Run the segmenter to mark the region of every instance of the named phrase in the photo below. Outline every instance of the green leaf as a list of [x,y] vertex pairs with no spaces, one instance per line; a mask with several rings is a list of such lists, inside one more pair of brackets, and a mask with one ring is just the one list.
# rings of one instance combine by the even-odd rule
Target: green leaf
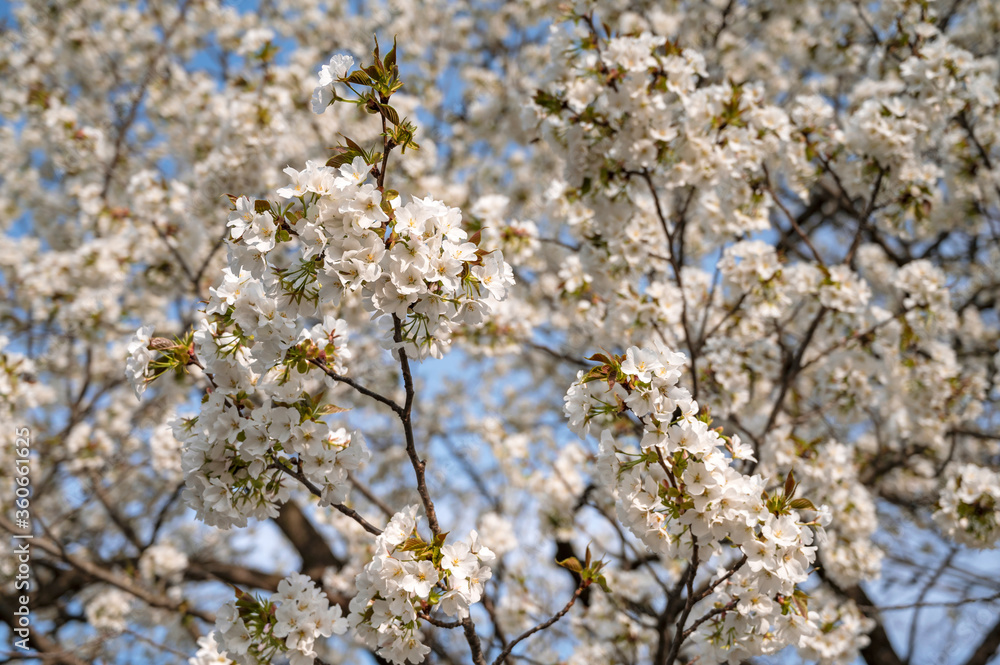
[[784,485],[784,492],[785,496],[792,496],[794,493],[796,487],[796,483],[793,470],[790,470],[786,478]]
[[542,90],[538,90],[533,99],[536,104],[547,111],[551,114],[555,114],[562,110],[563,106],[563,101],[558,97],[552,94]]
[[363,148],[358,144],[354,141],[348,137],[341,134],[345,141],[346,146],[362,155],[366,154]]
[[314,413],[318,416],[331,415],[331,414],[347,412],[351,408],[340,407],[336,405],[332,404],[327,404],[318,408]]
[[557,561],[558,565],[569,570],[578,574],[582,573],[583,567],[580,563],[576,557],[570,557],[561,561]]
[[595,367],[588,371],[586,375],[581,379],[581,383],[589,383],[589,382],[606,378],[608,374],[606,366],[598,366],[600,367]]
[[392,107],[386,104],[379,104],[379,108],[385,118],[394,125],[400,125],[400,120],[397,111]]
[[354,157],[361,156],[357,151],[347,148],[339,147],[335,149],[335,153],[331,158],[327,160],[326,165],[330,167],[337,168],[345,164],[349,164],[353,161]]
[[388,52],[383,61],[385,69],[391,71],[396,63],[396,38],[394,35],[393,45],[392,49]]
[[427,545],[420,537],[410,537],[399,547],[403,551],[414,551],[426,547]]
[[800,498],[792,501],[788,504],[792,509],[801,510],[818,510],[815,506],[809,499],[805,498]]
[[361,85],[370,86],[373,84],[372,78],[364,70],[356,70],[348,75],[345,81],[349,83],[353,83]]

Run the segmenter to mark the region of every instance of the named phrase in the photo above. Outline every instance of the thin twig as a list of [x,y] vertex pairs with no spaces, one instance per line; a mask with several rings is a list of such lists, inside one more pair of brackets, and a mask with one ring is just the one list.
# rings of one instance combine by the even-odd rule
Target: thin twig
[[455,621],[447,622],[434,618],[427,614],[422,612],[417,615],[420,620],[425,621],[439,628],[452,629],[460,627],[462,625],[460,621]]
[[526,631],[513,640],[507,646],[493,662],[492,665],[500,665],[507,658],[514,647],[519,643],[534,634],[549,627],[557,622],[568,613],[582,593],[587,584],[581,584],[575,591],[573,595],[566,605],[558,612],[545,622],[541,623]]
[[953,608],[976,603],[991,603],[1000,600],[1000,592],[991,596],[975,598],[964,599],[953,601],[927,602],[885,606],[869,605],[858,605],[858,608],[863,611],[870,611],[879,612],[911,610],[919,608]]
[[[323,491],[301,473],[286,466],[280,462],[276,461],[271,464],[270,468],[281,471],[294,478],[298,481],[315,496],[322,497]],[[382,530],[374,526],[363,517],[355,510],[343,504],[330,504],[338,511],[355,521],[367,531],[376,536],[381,535]]]
[[[90,578],[102,581],[118,588],[139,599],[151,607],[173,610],[198,618],[208,623],[214,623],[215,619],[214,615],[189,606],[186,601],[173,599],[159,595],[145,588],[124,575],[117,575],[110,570],[107,564],[91,561],[68,552],[63,545],[49,534],[48,530],[40,520],[36,520],[43,528],[47,535],[46,537],[36,537],[31,541],[31,545],[38,548],[68,564]],[[6,517],[0,514],[0,528],[13,534],[20,533]]]
[[352,473],[348,473],[348,479],[352,486],[362,494],[365,498],[379,509],[386,517],[390,518],[396,513],[364,483],[358,480]]
[[765,164],[764,172],[767,183],[764,188],[770,193],[772,199],[788,220],[796,234],[800,237],[809,249],[818,264],[825,267],[825,263],[808,236],[801,227],[796,218],[788,209],[780,199],[778,195],[774,190],[770,182],[770,176],[767,168]]
[[402,412],[399,415],[403,425],[406,442],[406,451],[415,473],[418,493],[424,507],[430,529],[435,536],[439,535],[441,531],[436,515],[435,509],[426,484],[426,462],[420,459],[416,449],[411,417],[415,393],[411,369],[406,352],[402,345],[402,325],[398,316],[393,314],[394,328],[394,341],[401,346],[398,349],[400,365],[403,377],[406,396]]
[[685,638],[684,626],[695,603],[693,584],[699,565],[699,554],[697,537],[692,534],[692,559],[686,576],[687,598],[683,609],[677,622],[673,641],[665,663],[669,665],[673,665],[679,653],[681,645]]
[[714,589],[731,577],[748,561],[747,556],[744,554],[727,573],[720,577],[709,585],[697,596],[696,601],[700,601],[710,595]]
[[731,611],[735,608],[738,602],[738,599],[732,599],[729,603],[722,607],[713,609],[695,621],[685,630],[681,636],[681,639],[685,639],[691,635],[699,626],[715,616]]
[[360,393],[386,405],[401,417],[404,413],[403,408],[393,400],[369,389],[350,378],[336,373],[320,359],[309,359],[310,363],[324,371],[326,375],[335,381],[348,385]]
[[817,315],[812,321],[801,342],[794,357],[784,369],[778,395],[773,406],[767,422],[760,434],[761,438],[765,437],[775,422],[784,402],[788,390],[802,368],[802,358],[814,335],[821,321],[829,310],[825,307],[821,307]]

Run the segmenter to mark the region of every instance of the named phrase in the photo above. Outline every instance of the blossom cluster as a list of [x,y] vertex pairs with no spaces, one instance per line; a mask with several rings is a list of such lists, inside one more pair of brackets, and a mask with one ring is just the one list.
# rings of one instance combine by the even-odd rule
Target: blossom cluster
[[161,579],[170,584],[175,584],[179,583],[188,564],[188,556],[169,543],[153,544],[144,551],[139,561],[139,570],[142,576],[147,579]]
[[431,649],[422,641],[420,630],[421,618],[426,619],[435,608],[445,615],[459,619],[468,618],[470,605],[480,601],[485,582],[492,577],[491,565],[497,557],[490,549],[481,544],[477,532],[471,531],[468,541],[444,544],[444,536],[437,537],[430,543],[423,541],[416,533],[418,506],[408,506],[393,516],[383,533],[376,538],[374,557],[356,578],[357,595],[351,601],[348,622],[366,644],[384,658],[399,665],[422,662]]
[[198,648],[194,656],[188,659],[188,665],[232,665],[233,662],[225,651],[220,649],[215,637],[215,631],[201,637],[197,640]]
[[120,632],[126,629],[127,623],[127,618],[132,606],[132,599],[131,595],[117,588],[103,588],[87,602],[85,609],[85,615],[89,624],[98,630],[112,632]]
[[275,516],[279,505],[287,500],[290,488],[284,474],[296,470],[320,489],[325,505],[343,502],[347,492],[347,473],[359,468],[370,456],[360,433],[332,427],[321,418],[322,412],[313,401],[293,394],[284,403],[280,386],[274,386],[274,390],[264,404],[256,407],[234,404],[218,391],[206,396],[198,418],[176,420],[173,434],[185,444],[182,462],[186,479],[185,499],[203,521],[218,527],[245,526],[249,517],[261,519]]
[[[472,238],[462,227],[462,212],[430,198],[414,198],[404,205],[398,194],[387,200],[387,194],[374,184],[366,183],[370,169],[361,156],[338,169],[310,164],[301,172],[289,171],[296,184],[278,192],[285,198],[300,197],[306,204],[306,213],[291,226],[304,247],[303,258],[311,260],[320,302],[337,304],[344,293],[360,292],[365,305],[377,319],[386,315],[400,320],[400,340],[408,354],[418,358],[443,356],[453,331],[458,325],[477,326],[505,295],[507,286],[513,283],[512,271],[499,250],[487,254],[477,248],[478,236]],[[255,215],[249,226],[249,243],[253,243],[259,227],[274,224],[269,215]],[[395,331],[390,328],[388,345],[393,347]]]
[[884,553],[871,538],[878,527],[875,501],[870,490],[861,482],[851,460],[855,449],[840,442],[820,439],[807,440],[793,433],[791,426],[783,425],[774,429],[766,438],[759,471],[774,474],[793,469],[800,484],[800,490],[828,510],[829,523],[819,535],[819,562],[826,578],[843,588],[848,588],[862,581],[879,577]]
[[994,548],[1000,538],[1000,472],[974,464],[962,464],[948,468],[945,485],[941,493],[934,519],[939,528],[957,542],[976,548]]
[[[287,170],[294,184],[278,190],[279,197],[294,200],[284,207],[243,197],[236,199],[230,217],[229,262],[220,285],[212,289],[205,313],[183,357],[170,350],[178,363],[200,362],[214,389],[203,401],[199,418],[177,422],[174,434],[185,443],[186,500],[206,522],[220,526],[246,523],[247,517],[270,517],[287,494],[280,474],[295,469],[322,490],[325,504],[344,500],[346,472],[356,469],[368,457],[360,436],[329,427],[322,417],[339,409],[323,401],[323,390],[308,392],[305,374],[321,369],[335,375],[347,374],[351,351],[346,346],[346,323],[327,312],[341,305],[344,295],[358,292],[375,317],[391,316],[396,325],[386,326],[389,348],[404,347],[412,357],[441,356],[456,325],[478,326],[514,281],[500,251],[482,252],[462,228],[462,212],[427,197],[402,204],[398,196],[383,202],[383,189],[367,182],[371,169],[360,156],[336,169],[309,163],[303,171]],[[149,378],[151,329],[143,327],[130,345],[129,376],[139,395]],[[306,328],[307,319],[321,316],[322,322]],[[291,210],[296,199],[302,208]]]
[[219,609],[213,635],[218,644],[203,644],[205,651],[211,650],[241,665],[256,665],[269,662],[276,653],[287,653],[290,665],[312,665],[317,655],[314,647],[318,639],[346,633],[348,621],[342,617],[341,606],[330,604],[326,596],[309,576],[296,573],[278,583],[277,592],[266,602],[238,591],[238,597]]
[[827,665],[850,665],[857,662],[859,651],[869,645],[870,639],[867,634],[874,628],[876,622],[864,616],[853,601],[839,599],[823,588],[810,592],[810,604],[813,608],[814,622],[818,629],[811,634],[803,635],[797,647],[800,657]]
[[[383,187],[385,163],[347,140],[359,154],[349,160],[334,156],[326,166],[307,161],[304,170],[284,169],[292,183],[277,190],[278,203],[233,196],[225,243],[229,256],[219,284],[213,287],[193,331],[173,342],[152,336],[153,326],[141,326],[128,347],[127,375],[137,396],[168,369],[202,375],[208,386],[197,417],[174,419],[173,434],[183,444],[184,499],[202,521],[221,528],[246,525],[249,518],[273,518],[290,495],[292,477],[319,496],[322,507],[346,501],[349,474],[370,457],[362,436],[331,425],[326,417],[344,410],[329,400],[351,369],[352,351],[347,344],[347,324],[337,314],[367,310],[387,334],[382,346],[416,359],[444,354],[457,328],[476,329],[505,296],[514,278],[500,251],[480,249],[481,233],[470,234],[460,211],[428,196],[404,202],[398,193]],[[352,622],[390,660],[417,660],[427,649],[419,640],[417,616],[437,607],[447,615],[463,619],[481,597],[495,555],[471,533],[471,543],[444,543],[442,536],[422,547],[414,543],[415,510],[407,509],[391,522],[357,584],[368,592],[355,598]],[[267,658],[279,651],[292,650],[292,663],[311,658],[314,639],[347,629],[306,576],[293,576],[279,585],[278,594],[266,602],[241,594],[218,614],[215,643],[203,645],[206,657],[232,658],[243,664]],[[337,99],[332,82],[342,79],[354,61],[337,55],[322,72],[316,112]],[[178,561],[163,561],[164,574],[175,576]],[[143,565],[151,579],[157,574],[153,559]],[[413,129],[392,116],[399,132]],[[385,577],[395,563],[397,575]]]
[[[728,234],[750,233],[768,228],[772,199],[753,183],[761,181],[766,163],[779,163],[789,176],[789,185],[799,191],[809,169],[803,151],[789,142],[793,125],[785,111],[767,102],[764,85],[754,82],[740,84],[708,82],[705,56],[694,48],[683,48],[661,36],[645,32],[635,36],[615,36],[600,44],[580,25],[561,40],[553,39],[552,50],[575,55],[567,62],[559,55],[547,86],[535,98],[534,111],[542,133],[552,138],[551,145],[565,158],[565,185],[577,192],[599,191],[610,184],[615,190],[634,179],[650,177],[655,185],[669,192],[685,187],[697,187],[691,206],[698,233],[710,241]],[[605,226],[591,211],[580,221],[586,226]],[[610,236],[627,235],[624,230],[608,229]]]
[[[754,460],[753,451],[736,436],[726,437],[698,415],[699,406],[679,381],[685,357],[664,348],[629,348],[624,356],[593,355],[601,365],[580,374],[566,395],[566,411],[576,432],[584,435],[595,421],[600,424],[599,479],[614,498],[618,517],[661,560],[690,559],[694,568],[716,556],[729,561],[733,571],[711,586],[712,593],[694,607],[724,608],[698,627],[698,638],[711,653],[711,659],[735,662],[751,656],[774,652],[816,629],[798,585],[807,579],[816,556],[812,520],[803,519],[800,510],[817,510],[807,498],[792,499],[796,485],[790,475],[781,492],[770,490],[763,476],[742,474],[736,467],[741,460]],[[614,420],[629,419],[641,436],[638,451],[623,450],[622,436],[614,435]]]

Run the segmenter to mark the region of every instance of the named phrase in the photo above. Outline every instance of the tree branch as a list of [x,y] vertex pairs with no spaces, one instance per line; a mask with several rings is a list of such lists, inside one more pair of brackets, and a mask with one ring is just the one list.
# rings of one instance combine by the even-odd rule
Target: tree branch
[[510,642],[493,662],[492,665],[501,665],[510,654],[513,648],[519,643],[534,634],[549,627],[557,622],[568,613],[582,593],[587,584],[586,583],[578,586],[573,595],[566,605],[558,612],[546,621],[541,623],[526,631]]

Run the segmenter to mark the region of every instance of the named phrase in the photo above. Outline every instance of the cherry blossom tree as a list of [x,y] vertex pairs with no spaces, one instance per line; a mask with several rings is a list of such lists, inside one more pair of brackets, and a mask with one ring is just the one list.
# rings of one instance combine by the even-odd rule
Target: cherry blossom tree
[[292,663],[824,663],[987,665],[1000,651],[995,547],[1000,539],[1000,319],[1000,7],[987,0],[870,2],[490,2],[486,0],[350,3],[284,0],[243,9],[213,0],[119,4],[85,0],[13,5],[0,44],[3,231],[0,413],[10,440],[0,454],[3,546],[0,603],[9,662]]

